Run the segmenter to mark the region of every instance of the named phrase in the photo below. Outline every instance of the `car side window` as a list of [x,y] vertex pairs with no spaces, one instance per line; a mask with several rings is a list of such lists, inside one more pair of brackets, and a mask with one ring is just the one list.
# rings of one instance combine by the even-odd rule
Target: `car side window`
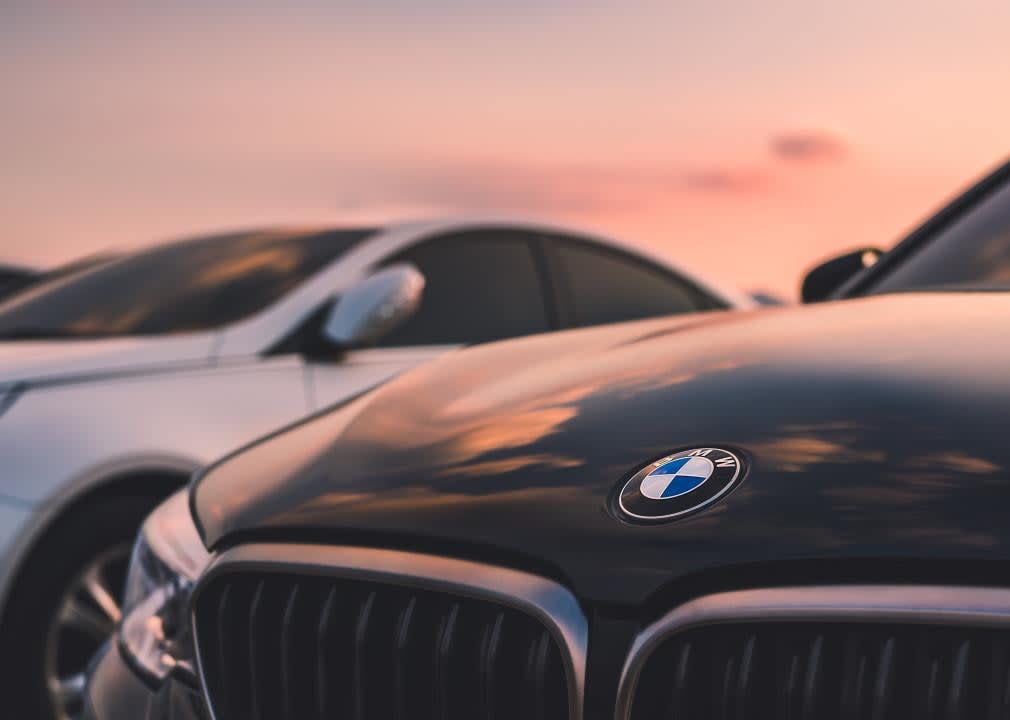
[[955,287],[1003,288],[1010,284],[1010,184],[1006,184],[913,251],[908,257],[900,261],[869,290],[873,294],[950,286]]
[[574,328],[664,315],[694,312],[719,307],[718,303],[668,271],[631,256],[587,242],[561,239],[555,241],[553,252],[557,263],[561,286],[566,289],[570,308],[568,324]]
[[468,231],[434,238],[409,248],[383,263],[409,262],[425,276],[425,286],[420,307],[416,313],[378,343],[382,347],[452,344],[474,344],[550,330],[543,280],[533,249],[534,239],[526,233],[505,231]]

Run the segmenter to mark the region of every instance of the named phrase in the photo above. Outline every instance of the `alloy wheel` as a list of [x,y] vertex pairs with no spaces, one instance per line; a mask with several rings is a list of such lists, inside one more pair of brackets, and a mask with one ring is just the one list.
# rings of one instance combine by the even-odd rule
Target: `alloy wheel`
[[53,716],[57,720],[72,720],[82,711],[87,665],[93,655],[114,632],[122,613],[121,604],[130,551],[128,543],[109,548],[94,558],[67,588],[48,626],[45,657],[45,678],[50,698]]

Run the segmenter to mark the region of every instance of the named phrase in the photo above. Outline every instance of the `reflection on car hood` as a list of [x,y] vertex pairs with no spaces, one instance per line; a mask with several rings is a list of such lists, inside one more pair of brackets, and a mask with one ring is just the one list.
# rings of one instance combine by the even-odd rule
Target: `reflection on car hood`
[[[1006,559],[1010,554],[1006,520],[1010,495],[1010,442],[1010,346],[1003,331],[1010,317],[1010,296],[990,294],[895,295],[802,308],[641,322],[521,340],[464,351],[420,368],[353,405],[304,424],[211,469],[194,489],[194,506],[208,545],[221,547],[251,537],[389,545],[457,554],[537,567],[566,580],[584,598],[606,603],[638,603],[679,577],[758,562],[877,557]],[[698,515],[665,525],[637,526],[621,522],[607,511],[609,496],[630,474],[669,451],[700,446],[730,446],[750,461],[749,475],[731,494]]]
[[72,339],[45,341],[0,341],[0,386],[19,384],[30,385],[81,381],[125,373],[147,372],[185,365],[209,362],[212,336],[208,333],[182,336],[147,338],[122,338],[91,340]]

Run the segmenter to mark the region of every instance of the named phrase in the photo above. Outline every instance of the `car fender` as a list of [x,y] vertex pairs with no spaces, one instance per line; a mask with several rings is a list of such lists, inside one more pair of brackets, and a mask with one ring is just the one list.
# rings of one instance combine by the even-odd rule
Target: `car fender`
[[295,358],[282,358],[260,363],[217,367],[155,376],[118,378],[89,383],[27,389],[0,421],[0,495],[21,527],[10,533],[0,533],[8,538],[7,547],[0,547],[0,615],[17,572],[45,532],[78,502],[112,483],[147,476],[179,476],[180,486],[193,471],[249,441],[303,416],[308,408],[302,362]]

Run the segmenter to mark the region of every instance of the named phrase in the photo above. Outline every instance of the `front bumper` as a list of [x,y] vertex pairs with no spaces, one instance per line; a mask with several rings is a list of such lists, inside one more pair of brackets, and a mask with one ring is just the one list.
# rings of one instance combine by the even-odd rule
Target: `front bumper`
[[187,684],[171,677],[159,687],[153,687],[143,680],[123,658],[114,638],[100,652],[92,664],[86,696],[83,720],[210,720],[210,715],[198,691]]

